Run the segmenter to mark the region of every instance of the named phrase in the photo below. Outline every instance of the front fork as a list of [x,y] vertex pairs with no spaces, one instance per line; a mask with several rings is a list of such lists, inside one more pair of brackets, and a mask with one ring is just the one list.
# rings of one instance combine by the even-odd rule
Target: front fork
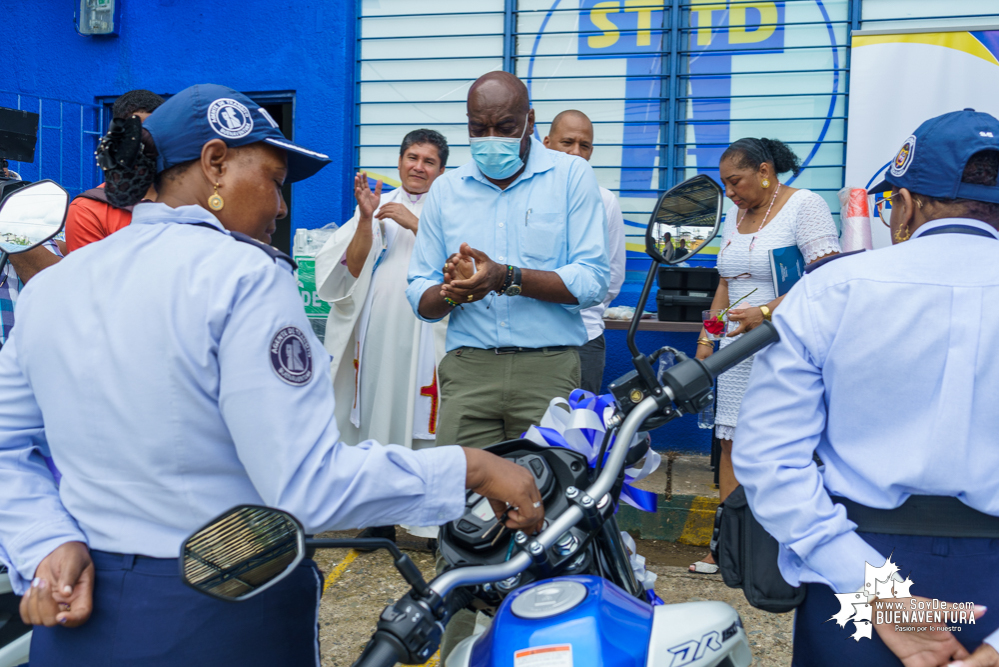
[[601,547],[597,549],[607,556],[608,578],[637,598],[645,601],[645,588],[636,578],[629,559],[627,550],[621,537],[619,527],[614,516],[610,516],[603,524],[597,537]]

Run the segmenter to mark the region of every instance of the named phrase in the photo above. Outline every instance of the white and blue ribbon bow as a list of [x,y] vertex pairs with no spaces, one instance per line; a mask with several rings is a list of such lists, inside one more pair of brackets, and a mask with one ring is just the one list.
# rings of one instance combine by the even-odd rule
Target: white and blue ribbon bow
[[646,559],[638,554],[634,538],[626,532],[621,531],[621,538],[628,552],[629,561],[637,580],[644,588],[647,601],[654,606],[663,605],[666,603],[655,593],[654,584],[657,578],[657,574],[646,569],[645,565]]
[[[531,426],[522,437],[544,447],[562,447],[583,454],[591,467],[595,467],[606,428],[606,421],[615,411],[613,396],[609,394],[599,396],[581,389],[575,389],[568,398],[553,398],[539,426]],[[645,478],[659,467],[661,456],[650,448],[641,468],[630,468],[625,471],[625,479],[620,499],[637,509],[648,512],[656,512],[658,497],[655,493],[635,488],[631,485]],[[613,436],[608,446],[607,456],[612,451],[617,437]],[[633,446],[638,442],[637,434],[627,446]]]

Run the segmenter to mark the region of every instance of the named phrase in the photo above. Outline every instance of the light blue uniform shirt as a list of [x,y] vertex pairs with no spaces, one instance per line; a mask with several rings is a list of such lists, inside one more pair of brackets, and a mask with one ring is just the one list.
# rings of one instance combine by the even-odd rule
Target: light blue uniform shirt
[[465,346],[483,349],[518,346],[530,348],[586,344],[588,338],[580,311],[603,301],[610,281],[606,216],[599,188],[591,167],[583,159],[547,149],[533,138],[525,171],[503,191],[486,179],[473,161],[438,178],[432,186],[420,218],[420,224],[410,264],[407,297],[419,318],[419,301],[426,290],[443,282],[443,265],[465,242],[498,263],[557,273],[578,304],[556,304],[521,296],[513,297],[492,294],[450,312],[446,347],[448,351]]
[[[923,236],[926,231],[948,224],[970,225],[999,236],[992,227],[971,219],[945,219],[925,224],[905,243],[836,260],[801,279],[774,312],[773,321],[782,339],[757,354],[739,417],[732,454],[735,475],[744,486],[754,515],[781,545],[779,565],[787,582],[823,582],[839,593],[858,591],[864,584],[865,561],[880,567],[888,554],[880,554],[858,536],[842,505],[833,505],[829,495],[843,496],[871,508],[896,509],[912,494],[954,496],[972,508],[999,516],[999,447],[995,446],[999,425],[999,307],[999,241],[960,233]],[[811,458],[814,450],[825,464],[818,468]]]
[[[367,441],[353,447],[339,443],[328,355],[311,330],[289,265],[249,243],[235,241],[205,209],[148,203],[137,205],[129,227],[75,252],[30,280],[18,301],[13,335],[0,352],[0,541],[12,562],[19,591],[45,556],[65,541],[80,540],[99,550],[166,558],[177,558],[182,540],[207,521],[236,504],[249,503],[280,507],[298,517],[309,531],[400,523],[439,524],[458,517],[464,509],[465,458],[458,447],[414,451]],[[278,357],[271,354],[278,334],[291,327],[302,333],[287,351],[298,353],[289,382],[278,374]],[[41,455],[51,455],[63,476],[58,491]],[[184,223],[207,223],[220,231]],[[306,383],[305,377],[310,356],[312,375]]]

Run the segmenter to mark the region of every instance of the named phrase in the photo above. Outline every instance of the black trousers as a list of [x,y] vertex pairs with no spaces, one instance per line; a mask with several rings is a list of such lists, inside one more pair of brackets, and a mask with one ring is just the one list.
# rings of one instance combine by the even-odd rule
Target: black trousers
[[605,364],[606,345],[604,335],[602,334],[577,348],[579,354],[581,374],[581,388],[599,395],[602,387]]
[[208,597],[181,582],[177,559],[159,559],[92,551],[96,572],[93,613],[88,622],[78,628],[36,627],[32,638],[30,658],[31,667],[66,667],[71,664],[92,667],[176,667],[271,666],[319,667],[317,612],[323,583],[314,562],[306,559],[288,578],[245,602],[229,602]]

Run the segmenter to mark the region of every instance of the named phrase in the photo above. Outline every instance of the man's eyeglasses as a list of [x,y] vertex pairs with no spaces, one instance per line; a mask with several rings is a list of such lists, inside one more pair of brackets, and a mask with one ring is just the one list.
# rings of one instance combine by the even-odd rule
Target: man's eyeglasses
[[893,207],[892,198],[899,196],[899,193],[893,193],[889,191],[884,193],[882,198],[876,202],[876,209],[881,220],[885,226],[890,227],[890,211],[886,217],[885,210],[886,204]]

